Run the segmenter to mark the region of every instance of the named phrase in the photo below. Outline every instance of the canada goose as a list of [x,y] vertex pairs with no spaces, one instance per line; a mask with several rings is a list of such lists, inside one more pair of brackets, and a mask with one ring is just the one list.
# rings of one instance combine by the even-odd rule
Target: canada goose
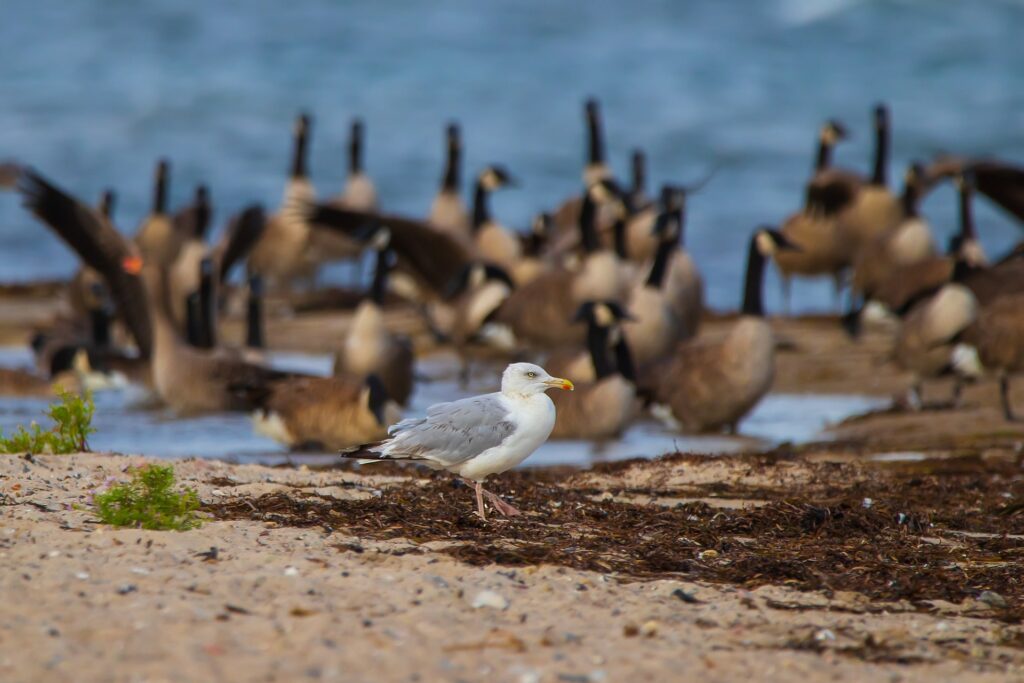
[[303,114],[297,118],[294,134],[294,144],[290,176],[286,185],[280,210],[268,219],[261,236],[248,254],[248,274],[260,274],[268,286],[283,287],[292,278],[308,269],[311,264],[305,258],[310,231],[304,212],[305,207],[314,200],[314,190],[307,173],[307,155],[311,121],[309,115]]
[[440,188],[432,203],[428,218],[429,225],[467,244],[470,236],[470,218],[461,196],[461,178],[462,148],[460,126],[456,123],[450,123],[446,130],[446,160]]
[[141,358],[150,358],[153,340],[148,308],[145,301],[143,281],[140,276],[141,264],[138,247],[124,238],[108,220],[85,204],[75,199],[31,169],[22,169],[20,187],[26,208],[48,226],[76,252],[85,264],[101,274],[121,316],[135,341]]
[[[683,322],[677,315],[673,305],[672,295],[665,289],[670,258],[677,249],[678,229],[666,226],[660,233],[661,241],[644,281],[633,287],[627,302],[627,307],[632,318],[623,324],[623,332],[638,365],[644,365],[662,359],[681,340],[693,336],[693,332],[684,328]],[[676,219],[666,217],[666,221],[674,223]]]
[[838,292],[840,288],[843,270],[850,264],[850,250],[839,230],[836,215],[852,201],[858,188],[857,178],[843,170],[831,167],[832,151],[837,142],[846,138],[845,128],[837,121],[830,120],[825,123],[820,131],[814,174],[805,189],[805,206],[782,223],[781,232],[787,240],[798,246],[797,250],[777,250],[773,257],[781,279],[785,312],[789,314],[791,299],[791,279],[795,276],[809,276],[832,275]]
[[345,374],[357,377],[378,376],[383,384],[389,397],[403,406],[407,403],[413,388],[413,374],[414,356],[411,340],[406,337],[398,336],[388,330],[381,309],[387,289],[387,282],[391,253],[389,249],[390,234],[387,228],[379,229],[371,241],[376,252],[376,264],[370,292],[358,305],[343,344],[335,354],[334,369],[335,375]]
[[999,381],[1001,405],[1005,419],[1010,422],[1019,419],[1014,413],[1010,398],[1010,377],[1024,370],[1024,294],[1014,293],[999,298],[981,308],[974,322],[961,333],[952,356],[954,366],[959,374],[976,379],[988,373],[994,373]]
[[660,242],[657,236],[657,224],[664,213],[680,213],[684,210],[687,192],[686,188],[666,184],[662,186],[658,203],[650,203],[631,215],[626,222],[625,245],[623,257],[638,263],[644,263],[653,258]]
[[[359,119],[355,119],[351,122],[348,155],[348,173],[343,191],[330,202],[336,206],[363,211],[376,211],[378,207],[377,192],[374,184],[364,170],[363,161],[364,123]],[[343,234],[320,230],[311,230],[305,259],[316,266],[333,261],[357,258],[362,250],[362,246],[359,241]]]
[[857,252],[854,262],[851,287],[854,293],[868,296],[894,272],[936,256],[936,247],[929,225],[919,214],[918,207],[924,170],[921,164],[915,162],[907,171],[903,192],[901,196],[901,218],[890,230],[875,236]]
[[[579,438],[601,440],[612,438],[624,431],[641,408],[636,393],[636,379],[626,340],[615,326],[615,315],[599,302],[589,302],[583,305],[575,318],[587,322],[587,346],[595,378],[589,381],[572,379],[575,385],[574,395],[568,401],[566,393],[552,396],[557,415],[551,438],[562,439]],[[610,358],[610,346],[615,346],[615,359]]]
[[374,183],[365,172],[363,162],[364,124],[360,119],[353,119],[350,130],[348,175],[343,193],[339,199],[344,206],[366,211],[378,209],[377,193]]
[[573,266],[552,269],[512,292],[494,315],[493,321],[508,328],[516,342],[547,348],[556,348],[563,345],[578,345],[583,340],[583,329],[570,323],[573,314],[582,302],[593,300],[621,301],[628,291],[629,280],[617,255],[612,250],[600,248],[595,226],[598,202],[605,201],[617,205],[620,212],[625,210],[614,183],[603,181],[587,189],[579,216],[579,227],[584,254]]
[[198,291],[201,267],[199,263],[209,255],[209,245],[205,242],[212,216],[212,207],[210,201],[208,188],[204,185],[199,185],[196,189],[194,202],[174,215],[173,224],[179,245],[178,254],[168,266],[170,293],[174,318],[180,326],[186,319],[185,303],[188,297]]
[[335,450],[386,438],[389,426],[401,420],[400,409],[388,396],[381,381],[374,374],[362,380],[349,375],[330,377],[294,377],[273,383],[259,399],[259,406],[254,415],[254,430],[291,448]]
[[[938,376],[951,370],[951,355],[957,338],[977,317],[978,303],[968,288],[956,283],[945,285],[933,295],[922,299],[912,305],[902,319],[893,350],[893,358],[897,364],[912,374],[912,382],[908,396],[909,405],[916,410],[922,407],[922,392],[924,380]],[[959,401],[961,385],[958,380],[953,391],[953,404],[955,408]]]
[[135,240],[144,261],[163,266],[169,266],[177,256],[179,245],[178,237],[174,230],[171,218],[167,212],[169,172],[169,162],[165,159],[160,159],[157,164],[155,173],[153,202],[150,214],[144,218],[136,233]]
[[[585,189],[597,183],[612,179],[613,175],[606,162],[603,128],[599,105],[596,99],[590,98],[585,101],[584,108],[586,136],[585,149],[585,162],[582,175]],[[553,219],[556,230],[556,238],[553,243],[557,248],[558,253],[575,245],[576,231],[584,196],[575,196],[563,202],[553,213]],[[600,211],[596,220],[599,233],[610,227],[614,219],[609,211]]]
[[681,326],[682,340],[697,335],[704,308],[703,299],[704,288],[701,275],[693,258],[685,248],[685,193],[673,211],[663,211],[661,218],[655,223],[654,231],[659,243],[659,249],[666,249],[670,252],[665,280],[662,287],[670,306]]
[[[965,282],[978,297],[980,290],[990,288],[985,282],[1003,279],[1006,266],[997,275],[984,268],[987,261],[977,236],[972,209],[973,184],[971,174],[958,174],[956,181],[959,194],[959,208],[960,230],[950,241],[948,255],[935,255],[914,260],[897,269],[886,272],[878,279],[872,279],[861,284],[862,303],[860,309],[853,309],[844,317],[843,325],[854,338],[859,334],[862,313],[871,302],[876,302],[892,313],[904,312],[924,296],[937,290],[944,284],[952,280],[958,267],[962,276],[974,282]],[[923,192],[928,181],[928,175],[916,175],[918,191]],[[911,237],[918,231],[914,228]]]
[[671,356],[648,367],[644,373],[642,384],[658,403],[667,405],[673,417],[684,430],[691,432],[715,431],[724,427],[735,434],[739,422],[770,389],[773,381],[775,340],[769,323],[765,320],[762,297],[764,261],[780,250],[796,248],[780,231],[760,227],[751,238],[748,253],[743,302],[741,314],[723,339],[714,342],[697,339],[680,344]]
[[498,188],[514,186],[515,182],[504,167],[491,164],[478,175],[474,191],[472,231],[477,256],[483,261],[497,265],[510,272],[520,260],[522,254],[520,240],[491,216],[489,194]]
[[883,104],[878,104],[873,111],[873,122],[875,133],[875,144],[873,172],[869,181],[861,185],[850,205],[844,209],[839,217],[839,231],[854,252],[873,242],[877,238],[888,233],[903,219],[901,201],[889,191],[887,184],[891,134],[888,108]]

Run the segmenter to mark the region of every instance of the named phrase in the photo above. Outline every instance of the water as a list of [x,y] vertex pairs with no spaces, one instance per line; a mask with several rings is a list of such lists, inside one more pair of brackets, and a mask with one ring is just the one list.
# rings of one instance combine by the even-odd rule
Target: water
[[[526,462],[530,466],[563,464],[583,466],[598,462],[637,457],[649,457],[676,451],[722,454],[755,448],[765,448],[782,441],[802,442],[823,437],[822,430],[848,416],[879,407],[884,402],[869,397],[771,394],[740,424],[741,436],[682,436],[653,419],[637,420],[618,440],[602,444],[573,440],[548,442]],[[284,447],[253,432],[251,418],[243,414],[220,414],[179,420],[168,413],[142,408],[140,392],[131,390],[103,392],[96,395],[95,434],[89,441],[94,450],[135,453],[172,458],[193,456],[228,459],[241,462],[323,462],[336,456],[325,454],[288,454]],[[418,372],[425,378],[418,385],[406,415],[422,415],[430,404],[494,390],[494,371],[475,373],[466,387],[460,387],[456,379],[459,365],[453,355],[437,354],[418,363]],[[8,432],[33,420],[47,422],[41,417],[49,402],[42,399],[0,398],[0,427]],[[271,355],[270,362],[275,367],[323,375],[331,372],[331,356],[279,353]],[[0,348],[0,366],[26,367],[32,362],[29,353],[21,348]]]
[[[132,230],[149,203],[152,163],[161,154],[174,159],[173,199],[184,203],[199,180],[211,183],[220,218],[253,199],[276,206],[287,164],[291,119],[300,108],[314,112],[312,176],[321,193],[331,194],[341,186],[348,119],[357,114],[368,120],[367,165],[389,210],[425,213],[440,174],[443,123],[456,116],[464,124],[468,170],[501,160],[525,185],[495,197],[495,213],[510,225],[525,226],[531,214],[577,191],[582,153],[581,100],[598,95],[604,108],[611,160],[621,174],[632,146],[648,150],[652,180],[694,180],[713,167],[721,167],[710,186],[690,203],[688,241],[707,277],[709,303],[720,308],[738,304],[743,241],[755,224],[778,221],[799,204],[819,121],[834,115],[846,121],[857,138],[837,151],[841,164],[866,170],[870,155],[869,107],[880,98],[893,104],[895,178],[908,160],[945,151],[1024,160],[1024,40],[1024,4],[1018,1],[842,0],[749,0],[715,3],[518,0],[477,4],[459,0],[372,2],[309,0],[235,2],[94,0],[5,2],[0,67],[0,154],[30,162],[82,197],[92,198],[109,185],[121,191],[117,223]],[[25,215],[14,196],[0,196],[0,280],[67,276],[76,262],[64,247]],[[1020,235],[1007,219],[982,203],[978,217],[985,245],[995,254]],[[946,187],[928,199],[924,210],[943,238],[955,228],[954,194]],[[797,310],[830,308],[830,284],[797,286]],[[778,289],[770,285],[769,305],[778,310]]]

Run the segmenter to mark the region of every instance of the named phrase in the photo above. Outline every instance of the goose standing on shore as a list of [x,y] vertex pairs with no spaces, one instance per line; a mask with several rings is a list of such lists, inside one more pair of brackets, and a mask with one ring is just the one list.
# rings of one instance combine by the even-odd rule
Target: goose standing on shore
[[791,295],[791,279],[795,276],[808,277],[830,275],[834,280],[837,296],[842,284],[843,271],[851,264],[850,248],[839,231],[837,216],[842,209],[849,205],[859,188],[859,181],[855,175],[831,166],[833,149],[837,142],[847,137],[845,129],[839,122],[831,120],[826,122],[820,131],[814,173],[806,187],[804,208],[784,220],[781,230],[787,241],[799,246],[797,250],[777,250],[773,257],[781,279],[785,313],[790,313]]
[[294,133],[293,153],[289,178],[285,188],[281,207],[277,213],[268,218],[262,234],[250,252],[247,263],[249,274],[258,274],[262,276],[266,285],[281,289],[287,286],[292,278],[303,273],[309,264],[304,259],[310,236],[310,227],[306,217],[307,208],[314,200],[315,191],[308,177],[307,163],[311,118],[303,113],[296,121]]
[[177,256],[180,243],[179,238],[173,227],[172,220],[167,211],[169,175],[169,163],[165,158],[157,162],[154,181],[152,210],[142,221],[135,235],[135,241],[138,246],[140,255],[144,261],[168,267]]
[[515,182],[504,167],[497,165],[490,165],[478,175],[474,191],[472,233],[477,257],[483,261],[500,267],[508,272],[513,272],[522,257],[522,248],[518,236],[513,234],[492,216],[490,206],[490,194],[499,188],[515,186]]
[[762,295],[764,262],[779,251],[795,248],[782,233],[769,228],[759,228],[751,237],[748,252],[742,309],[740,317],[731,327],[723,339],[717,341],[691,340],[679,345],[671,356],[646,368],[641,379],[641,386],[648,390],[656,402],[667,406],[676,422],[687,432],[719,431],[723,428],[736,434],[739,421],[753,408],[770,389],[773,381],[775,341],[770,324],[765,320]]
[[581,372],[586,378],[574,379],[575,390],[573,395],[559,394],[552,396],[558,414],[551,437],[558,439],[583,439],[604,440],[618,436],[627,428],[639,411],[640,405],[637,395],[635,369],[628,344],[618,324],[623,319],[614,302],[588,302],[583,304],[573,320],[587,323],[587,355],[588,367]]
[[395,335],[387,329],[382,309],[387,288],[387,280],[393,254],[389,251],[390,233],[386,228],[380,228],[369,242],[376,253],[375,271],[369,293],[359,304],[353,316],[351,324],[341,347],[335,354],[334,375],[350,375],[364,378],[374,374],[379,377],[390,398],[403,406],[407,403],[413,388],[413,376],[414,356],[410,338]]
[[461,196],[462,152],[461,131],[458,123],[450,123],[446,129],[446,161],[439,190],[432,203],[427,221],[437,229],[468,245],[470,236],[470,218]]
[[870,179],[860,186],[849,206],[842,211],[838,219],[839,232],[853,254],[889,232],[902,220],[903,214],[900,198],[893,195],[888,186],[888,173],[891,139],[889,110],[885,104],[878,104],[873,111],[873,124],[875,135],[873,170]]

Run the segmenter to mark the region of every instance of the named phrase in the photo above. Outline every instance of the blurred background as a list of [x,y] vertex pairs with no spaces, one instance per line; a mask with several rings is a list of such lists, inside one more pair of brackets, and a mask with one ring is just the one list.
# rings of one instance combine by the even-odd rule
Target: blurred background
[[[946,152],[1024,159],[1024,3],[911,0],[735,0],[727,3],[516,0],[512,2],[337,2],[330,0],[211,2],[200,0],[17,0],[6,3],[0,38],[5,57],[0,62],[0,155],[33,164],[81,197],[93,199],[106,186],[119,190],[116,223],[131,232],[149,205],[153,163],[164,154],[173,161],[172,202],[185,203],[200,180],[211,184],[218,222],[253,199],[277,206],[287,169],[293,116],[302,109],[313,113],[312,178],[320,194],[335,194],[343,184],[348,120],[359,115],[367,122],[366,163],[386,210],[424,216],[442,173],[444,122],[455,118],[463,124],[468,176],[487,163],[503,162],[524,184],[494,197],[495,214],[507,225],[525,227],[531,215],[579,191],[583,149],[582,99],[595,95],[603,105],[610,157],[617,174],[627,177],[629,151],[637,146],[648,153],[652,187],[666,180],[693,182],[717,167],[713,180],[689,204],[687,242],[705,274],[711,307],[732,308],[738,304],[744,240],[756,223],[777,222],[800,205],[820,122],[838,116],[855,136],[837,149],[838,164],[867,172],[871,156],[870,108],[878,99],[891,103],[896,180],[909,160]],[[0,280],[26,280],[70,276],[77,259],[19,206],[15,194],[0,198]],[[977,203],[979,230],[990,255],[1010,245],[1018,229],[985,202]],[[942,241],[956,226],[954,191],[946,185],[930,196],[924,208]],[[798,283],[793,292],[796,311],[832,308],[830,283]],[[773,278],[768,289],[770,309],[778,311],[779,293]]]

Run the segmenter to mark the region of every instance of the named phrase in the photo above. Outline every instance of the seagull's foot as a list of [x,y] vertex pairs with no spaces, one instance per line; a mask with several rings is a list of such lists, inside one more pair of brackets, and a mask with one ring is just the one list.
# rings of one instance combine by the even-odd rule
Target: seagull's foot
[[517,516],[523,514],[520,510],[493,493],[485,490],[484,495],[488,498],[499,513],[507,517]]

